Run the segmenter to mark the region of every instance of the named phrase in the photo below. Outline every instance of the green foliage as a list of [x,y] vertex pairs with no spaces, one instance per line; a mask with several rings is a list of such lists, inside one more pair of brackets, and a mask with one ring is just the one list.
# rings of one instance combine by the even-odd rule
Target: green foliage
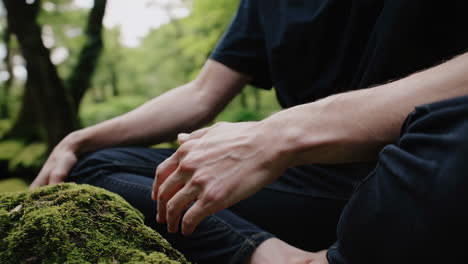
[[165,264],[188,263],[183,256],[155,231],[144,225],[142,214],[128,204],[124,199],[117,195],[96,187],[68,183],[52,186],[44,187],[34,191],[10,194],[0,194],[0,259],[0,263],[115,263],[144,263]]
[[81,109],[80,115],[82,124],[84,126],[89,126],[109,119],[127,112],[135,108],[145,102],[147,98],[140,96],[122,96],[120,97],[116,97],[109,99],[104,103],[93,103],[88,101]]
[[139,70],[145,72],[146,79],[142,79],[138,86],[156,89],[157,94],[189,81],[193,79],[201,68],[220,37],[229,23],[238,5],[239,0],[228,0],[224,1],[214,0],[194,0],[192,11],[188,17],[174,21],[150,33],[144,40],[141,47],[134,51],[133,59],[129,60],[130,64],[137,66]]
[[[278,110],[280,107],[276,99],[276,94],[272,89],[271,91],[261,90],[250,86],[245,88],[244,92],[245,94],[245,106],[241,102],[241,96],[237,96],[217,117],[215,121],[241,122],[244,121],[256,121],[261,120],[267,117]],[[254,91],[259,93],[259,97],[261,101],[259,108],[261,109],[257,109],[256,104],[259,103],[255,101]]]
[[27,145],[23,148],[9,161],[9,165],[8,167],[9,171],[14,171],[20,169],[25,169],[32,168],[36,170],[39,169],[45,160],[47,153],[47,145],[44,143],[33,143]]
[[0,161],[10,160],[10,159],[14,158],[17,154],[21,152],[22,148],[24,148],[25,144],[24,142],[17,140],[7,140],[5,141],[0,141]]
[[85,38],[83,34],[89,10],[79,8],[75,5],[73,0],[47,0],[42,2],[42,9],[38,21],[43,27],[43,33],[47,47],[53,52],[57,49],[66,49],[69,56],[57,66],[60,75],[64,79],[70,75],[73,66],[77,63],[79,51],[83,45]]
[[28,185],[24,180],[17,178],[12,178],[10,179],[0,180],[0,193],[11,192],[23,191],[27,190]]
[[40,168],[46,156],[47,152],[47,148],[46,144],[37,142],[28,144],[22,141],[18,140],[8,140],[0,142],[0,161],[8,162],[8,170],[13,171],[27,168],[36,170]]
[[[152,98],[191,80],[196,76],[230,22],[239,4],[239,0],[191,0],[191,14],[183,19],[175,19],[162,27],[152,30],[143,40],[140,46],[132,48],[123,46],[120,42],[120,28],[104,29],[104,50],[93,78],[92,86],[88,91],[81,105],[79,114],[82,126],[89,126],[122,114],[131,110]],[[66,49],[68,56],[56,66],[61,77],[66,80],[75,64],[85,39],[83,34],[89,10],[77,7],[73,0],[43,0],[39,21],[44,31],[44,37],[54,41],[48,43],[52,53],[60,49]],[[280,109],[273,91],[257,90],[248,86],[243,92],[245,98],[236,97],[215,120],[235,122],[240,121],[260,120]],[[29,146],[21,142],[0,142],[0,161],[7,159],[9,169],[38,168],[45,157],[41,147],[37,145]],[[13,117],[9,120],[0,120],[0,138],[7,130],[19,109],[23,83],[15,79],[9,99]],[[12,47],[20,54],[14,37]],[[0,31],[4,30],[4,23],[0,20]]]

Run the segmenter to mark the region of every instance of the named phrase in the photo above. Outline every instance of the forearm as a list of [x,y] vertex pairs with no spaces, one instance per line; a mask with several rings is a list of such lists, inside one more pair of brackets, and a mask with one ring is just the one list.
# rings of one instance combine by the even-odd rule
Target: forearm
[[[113,146],[138,145],[151,144],[169,140],[173,135],[179,131],[189,130],[195,128],[203,123],[203,117],[209,115],[201,104],[197,104],[198,98],[183,96],[187,93],[194,89],[192,84],[186,84],[186,85],[176,88],[158,97],[151,100],[130,112],[87,128],[82,129],[71,134],[66,138],[71,142],[72,140],[78,152],[87,152]],[[183,111],[184,107],[189,107],[192,111]]]
[[364,161],[375,159],[381,147],[396,140],[399,134],[401,126],[407,116],[416,106],[437,101],[468,94],[468,53],[467,53],[438,66],[412,75],[403,79],[383,85],[371,88],[335,95],[316,102],[299,106],[277,113],[264,121],[265,125],[270,127],[275,131],[282,131],[281,146],[279,152],[289,154],[294,165],[309,163],[334,163]]
[[218,63],[209,61],[200,74],[195,80],[172,90],[150,101],[130,112],[123,115],[90,127],[72,133],[65,139],[67,145],[73,148],[79,153],[93,151],[104,148],[114,146],[153,144],[174,139],[178,132],[189,132],[209,122],[238,93],[248,80],[245,76],[235,72]]

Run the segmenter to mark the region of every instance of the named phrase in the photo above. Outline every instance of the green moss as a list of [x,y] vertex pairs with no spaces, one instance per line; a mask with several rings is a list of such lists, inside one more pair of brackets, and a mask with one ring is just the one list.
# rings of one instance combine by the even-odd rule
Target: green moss
[[68,183],[52,186],[47,186],[31,192],[0,194],[0,263],[140,263],[169,264],[188,263],[183,256],[155,231],[143,224],[143,215],[128,204],[124,199],[117,195],[96,187]]

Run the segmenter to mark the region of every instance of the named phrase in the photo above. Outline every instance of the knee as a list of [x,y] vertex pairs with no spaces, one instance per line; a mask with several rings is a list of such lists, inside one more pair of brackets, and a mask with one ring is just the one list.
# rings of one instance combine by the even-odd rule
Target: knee
[[78,162],[69,175],[69,181],[76,181],[91,177],[96,177],[116,172],[125,172],[153,177],[157,165],[173,153],[173,150],[163,149],[155,149],[140,147],[122,147],[118,148],[110,148],[87,154],[80,158]]
[[68,180],[70,181],[77,182],[81,182],[85,179],[97,174],[99,172],[110,169],[114,166],[114,161],[119,157],[120,153],[119,149],[112,148],[110,149],[105,149],[83,155],[78,161],[71,171]]

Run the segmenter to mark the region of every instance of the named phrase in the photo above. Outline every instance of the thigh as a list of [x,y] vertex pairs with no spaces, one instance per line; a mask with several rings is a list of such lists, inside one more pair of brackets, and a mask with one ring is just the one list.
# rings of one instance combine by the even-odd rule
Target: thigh
[[343,208],[354,190],[357,180],[366,177],[375,167],[375,163],[354,163],[350,164],[336,164],[332,165],[318,164],[305,165],[287,169],[279,179],[261,190],[252,196],[236,204],[229,209],[234,213],[272,233],[279,238],[299,248],[310,251],[316,251],[328,248],[336,239],[336,227]]
[[468,218],[465,205],[468,200],[468,176],[468,97],[461,97],[419,107],[406,120],[401,136],[397,143],[386,147],[381,153],[375,172],[362,182],[344,210],[338,226],[338,244],[328,253],[332,263],[454,263],[462,261],[466,254],[465,245],[453,242],[458,238],[465,238],[468,233],[466,225]]
[[[342,165],[338,166],[311,165],[288,169],[280,179],[250,197],[228,209],[234,214],[287,242],[302,249],[314,251],[326,248],[336,240],[336,225],[342,210],[353,187],[354,179],[361,177],[369,170],[369,166]],[[81,183],[86,183],[102,187],[119,194],[144,214],[147,224],[155,228],[161,228],[155,224],[156,206],[150,197],[155,168],[175,151],[171,149],[161,149],[139,148],[129,148],[112,148],[89,154],[82,158],[70,175],[70,180]],[[159,229],[162,233],[166,231]]]
[[328,248],[332,243],[336,241],[336,226],[342,210],[346,203],[346,200],[327,197],[311,196],[282,191],[268,187],[263,189],[249,198],[234,205],[230,210],[240,217],[257,225],[266,231],[273,234],[282,240],[303,250],[314,251],[322,250]]
[[141,147],[120,147],[106,149],[84,155],[70,173],[69,178],[75,181],[83,178],[87,178],[91,177],[100,171],[117,172],[126,172],[153,179],[157,166],[174,153],[175,149],[157,149]]

